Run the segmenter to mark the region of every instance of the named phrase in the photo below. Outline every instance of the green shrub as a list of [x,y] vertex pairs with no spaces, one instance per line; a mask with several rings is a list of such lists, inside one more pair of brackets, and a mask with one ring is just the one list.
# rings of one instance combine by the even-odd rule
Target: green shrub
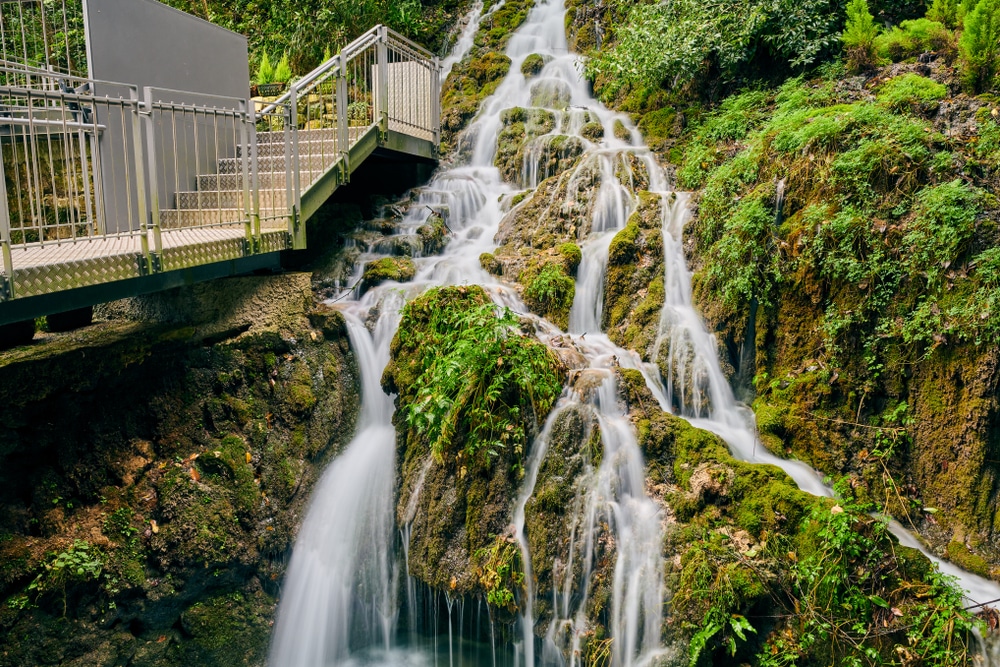
[[267,85],[275,82],[275,70],[266,51],[262,53],[262,54],[257,73],[256,82],[259,85]]
[[67,610],[67,587],[72,583],[96,580],[100,576],[104,566],[103,553],[87,541],[76,539],[66,551],[49,554],[49,560],[42,564],[44,568],[28,586],[28,590],[41,595],[48,592],[61,592],[64,616]]
[[274,81],[280,83],[287,83],[291,81],[292,77],[292,73],[287,52],[286,52],[279,61],[274,70]]
[[964,19],[964,29],[959,40],[959,48],[961,59],[961,74],[964,86],[974,94],[992,89],[996,82],[1000,56],[1000,0],[979,0],[974,9]]
[[827,0],[778,1],[752,0],[740,2],[733,0],[677,0],[667,3],[640,4],[631,9],[625,23],[627,30],[619,31],[617,44],[601,53],[587,63],[587,76],[641,86],[683,85],[712,70],[718,70],[723,80],[729,81],[746,76],[746,69],[758,61],[766,61],[769,67],[800,69],[816,63],[836,45],[839,22],[838,4]]
[[903,22],[889,31],[880,35],[876,43],[879,56],[896,62],[930,51],[941,51],[953,48],[953,34],[942,23],[923,18]]
[[841,37],[846,53],[848,66],[853,71],[861,71],[875,64],[876,40],[879,31],[869,10],[867,0],[851,0],[846,7],[847,21]]
[[914,110],[932,104],[936,107],[936,103],[947,96],[948,91],[944,85],[914,73],[908,73],[891,79],[883,84],[877,94],[877,100],[880,105],[896,111]]
[[931,5],[926,14],[927,19],[940,23],[948,28],[953,29],[957,27],[959,22],[959,11],[961,4],[958,0],[933,0]]

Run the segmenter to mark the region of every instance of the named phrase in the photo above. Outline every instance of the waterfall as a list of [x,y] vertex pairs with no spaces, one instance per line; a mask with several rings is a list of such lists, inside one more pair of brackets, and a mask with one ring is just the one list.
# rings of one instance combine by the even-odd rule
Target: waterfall
[[[507,44],[510,72],[483,105],[462,139],[468,143],[468,162],[439,170],[428,185],[418,191],[399,226],[399,235],[410,234],[434,212],[445,218],[451,235],[441,255],[413,257],[417,275],[410,284],[386,283],[337,304],[345,315],[362,379],[362,412],[356,437],[328,469],[318,485],[297,540],[281,595],[270,659],[272,667],[354,664],[482,666],[559,664],[566,655],[570,667],[580,665],[583,637],[594,628],[586,610],[598,567],[599,543],[613,544],[614,560],[607,622],[612,666],[648,665],[668,651],[659,642],[666,596],[662,559],[664,505],[645,493],[645,464],[633,428],[619,400],[614,367],[639,369],[661,406],[722,437],[740,459],[781,466],[805,492],[830,495],[820,476],[806,464],[777,458],[758,445],[752,411],[738,403],[720,368],[715,341],[691,303],[691,280],[681,243],[690,195],[671,192],[664,173],[627,116],[610,111],[593,98],[566,43],[563,0],[539,0]],[[400,533],[402,565],[393,552],[395,434],[391,423],[392,403],[378,386],[403,302],[431,286],[483,284],[497,302],[532,320],[543,342],[568,338],[550,323],[529,313],[516,292],[480,268],[479,255],[496,250],[495,238],[517,184],[505,183],[494,164],[503,111],[515,107],[542,108],[556,117],[553,133],[580,140],[583,152],[570,173],[559,175],[564,200],[551,203],[579,213],[582,256],[567,336],[586,363],[580,371],[601,379],[590,392],[567,392],[527,450],[526,472],[511,517],[527,581],[520,602],[520,640],[511,656],[494,639],[494,618],[487,607],[491,643],[485,656],[467,658],[462,647],[466,602],[426,590],[432,603],[423,607],[449,646],[418,646],[411,617],[409,640],[396,637],[402,572],[408,613],[418,615],[418,584],[408,576],[410,510]],[[612,343],[601,330],[605,278],[611,241],[637,207],[639,189],[660,194],[665,296],[650,363]],[[550,592],[536,590],[526,517],[558,414],[570,407],[588,413],[599,430],[603,455],[579,477],[570,515],[568,551],[557,556],[563,575]],[[549,172],[538,163],[552,158],[548,134],[518,167],[521,179],[531,185]],[[471,46],[483,7],[477,3],[448,65],[458,62]],[[962,584],[977,597],[1000,598],[1000,586],[960,572]],[[542,54],[545,67],[529,82],[521,72],[521,63],[530,54]],[[552,599],[552,620],[547,628],[537,627],[536,601]],[[605,129],[602,140],[582,137],[583,126],[596,122]],[[392,243],[374,243],[362,262]],[[892,528],[903,539],[914,540],[897,525]]]
[[382,304],[385,313],[371,334],[358,317],[346,311],[348,331],[361,376],[362,406],[357,433],[345,450],[328,468],[319,482],[298,536],[282,592],[270,655],[271,665],[324,666],[346,659],[354,642],[388,648],[396,614],[394,559],[392,555],[395,430],[391,422],[393,403],[380,387],[380,377],[389,357],[389,344],[395,331],[400,303]]

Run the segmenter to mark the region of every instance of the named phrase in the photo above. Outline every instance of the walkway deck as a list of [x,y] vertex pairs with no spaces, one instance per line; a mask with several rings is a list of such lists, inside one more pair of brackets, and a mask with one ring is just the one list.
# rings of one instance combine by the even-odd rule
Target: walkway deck
[[439,134],[439,64],[428,52],[379,25],[295,84],[277,101],[221,100],[210,106],[165,102],[155,89],[132,90],[131,95],[97,96],[104,85],[94,81],[85,92],[0,87],[0,127],[6,179],[0,179],[0,325],[199,280],[279,266],[280,251],[305,248],[305,222],[377,149],[415,160],[435,159]]

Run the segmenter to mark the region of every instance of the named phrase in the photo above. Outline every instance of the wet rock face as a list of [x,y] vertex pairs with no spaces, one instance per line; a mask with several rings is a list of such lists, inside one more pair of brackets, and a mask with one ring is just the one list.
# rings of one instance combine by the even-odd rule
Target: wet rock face
[[651,354],[657,331],[658,320],[664,297],[662,210],[665,203],[659,196],[641,192],[639,205],[630,218],[626,227],[615,236],[609,249],[608,269],[604,287],[604,327],[612,341],[623,347],[637,351],[646,356]]
[[[283,555],[291,546],[311,488],[322,468],[352,431],[357,408],[356,371],[340,314],[330,311],[307,312],[302,302],[280,317],[263,302],[245,312],[256,312],[255,320],[192,325],[105,323],[5,354],[2,358],[0,476],[0,609],[0,665],[92,664],[179,665],[243,665],[264,662]],[[43,567],[59,554],[75,554],[89,564],[85,572],[57,580]],[[245,284],[250,305],[254,291]]]

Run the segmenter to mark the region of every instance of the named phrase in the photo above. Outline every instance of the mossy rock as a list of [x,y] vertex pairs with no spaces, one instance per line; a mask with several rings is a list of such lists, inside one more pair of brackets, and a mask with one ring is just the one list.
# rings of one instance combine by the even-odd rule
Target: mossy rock
[[370,263],[366,266],[362,278],[363,285],[366,289],[380,284],[387,281],[404,282],[412,280],[416,272],[415,264],[408,258],[386,257]]
[[604,137],[604,125],[598,121],[591,121],[583,125],[580,130],[582,136],[592,142],[600,142]]
[[547,318],[554,324],[564,330],[568,328],[569,315],[575,296],[575,282],[568,274],[563,264],[550,263],[526,270],[519,278],[519,282],[525,286],[524,291],[525,304],[535,312]]
[[440,254],[447,245],[448,241],[447,235],[448,231],[443,217],[437,214],[432,214],[425,223],[418,228],[417,232],[422,244],[423,253],[429,255]]
[[275,600],[260,590],[252,593],[235,591],[209,598],[194,604],[181,613],[180,624],[189,641],[182,644],[177,652],[185,664],[209,664],[224,667],[261,663],[266,660]]
[[560,80],[540,80],[531,85],[530,92],[530,106],[558,110],[564,110],[569,106],[571,99],[571,91],[568,84]]
[[541,55],[536,53],[528,55],[523,61],[520,69],[525,78],[529,78],[540,73],[546,64],[546,59]]
[[620,140],[628,142],[631,141],[631,133],[622,120],[616,118],[613,125],[613,135]]

